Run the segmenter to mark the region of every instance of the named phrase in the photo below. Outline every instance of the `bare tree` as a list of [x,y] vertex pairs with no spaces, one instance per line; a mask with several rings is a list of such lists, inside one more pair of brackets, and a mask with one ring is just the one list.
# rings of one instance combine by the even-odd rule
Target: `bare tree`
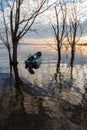
[[13,3],[11,7],[10,14],[10,23],[11,35],[13,47],[13,59],[12,57],[13,61],[13,64],[17,64],[17,49],[19,41],[31,28],[31,27],[33,24],[40,11],[44,4],[45,4],[46,0],[41,0],[41,1],[40,5],[37,6],[35,10],[31,11],[28,13],[25,12],[24,16],[23,14],[23,18],[20,17],[21,13],[22,8],[21,10],[21,8],[24,1],[25,0],[17,0],[14,2]]
[[[12,2],[8,0],[3,1],[5,2],[4,4],[2,0],[0,0],[1,9],[2,9],[3,18],[3,22],[2,25],[3,23],[2,29],[4,25],[4,29],[3,32],[5,32],[6,36],[6,42],[10,43],[7,41],[9,40],[8,37],[10,37],[10,39],[12,42],[13,54],[12,58],[12,62],[13,64],[17,64],[17,48],[20,40],[24,35],[30,31],[32,26],[38,15],[39,15],[45,11],[49,8],[52,4],[47,7],[45,6],[44,5],[45,5],[46,1],[49,2],[46,0],[41,0],[37,1],[39,0],[34,1],[32,0],[33,1],[23,0],[13,0]],[[8,16],[6,18],[5,14],[5,10],[7,7],[7,9],[9,8]],[[42,11],[42,8],[43,6],[45,7]],[[33,2],[33,5],[30,3]],[[4,5],[5,3],[5,7]],[[9,20],[10,18],[10,22]],[[3,37],[2,35],[1,37]]]
[[[19,77],[17,72],[19,72],[15,70],[17,70],[17,66],[14,65],[17,65],[18,61],[17,60],[17,50],[19,43],[20,39],[27,33],[32,30],[31,29],[31,28],[35,21],[38,15],[39,15],[46,11],[49,7],[53,5],[54,3],[48,6],[46,6],[46,1],[48,5],[48,1],[46,0],[30,0],[32,1],[26,0],[14,0],[12,1],[8,0],[2,1],[4,0],[0,0],[0,3],[2,15],[2,22],[0,22],[0,37],[2,41],[3,41],[7,48],[8,49],[10,62],[12,66],[15,66],[14,70],[15,72],[15,74],[17,78]],[[10,51],[10,46],[12,47],[12,51]],[[5,39],[3,39],[4,35],[6,35]],[[12,54],[9,53],[13,52],[12,53]],[[33,1],[33,5],[32,3]]]
[[[1,0],[0,3],[0,10],[2,11],[2,15],[3,23],[0,29],[1,29],[0,34],[0,39],[4,44],[6,47],[8,51],[9,57],[9,61],[10,71],[11,76],[12,74],[12,67],[11,62],[12,64],[11,53],[10,44],[9,37],[9,33],[8,28],[5,17],[4,9],[3,5],[3,1]],[[4,32],[4,33],[3,34],[3,32]]]
[[69,17],[69,21],[67,22],[69,22],[66,26],[66,34],[68,42],[71,48],[71,55],[72,53],[72,56],[75,51],[75,46],[78,41],[79,41],[82,34],[82,29],[80,23],[80,21],[78,17],[77,2],[75,1],[73,1],[71,5],[71,10],[68,17]]
[[79,13],[77,7],[77,2],[75,1],[74,0],[71,4],[71,10],[68,11],[70,11],[68,17],[69,18],[68,22],[66,26],[66,36],[69,44],[71,48],[71,57],[70,62],[71,72],[70,76],[71,74],[71,83],[73,80],[73,67],[75,55],[75,47],[77,42],[79,41],[82,34],[82,28],[81,27],[79,17],[78,19]]
[[58,64],[61,59],[61,49],[63,42],[65,38],[65,31],[66,17],[66,4],[65,0],[61,0],[57,3],[59,3],[59,6],[57,7],[55,7],[55,11],[56,21],[56,25],[53,25],[52,23],[53,32],[54,30],[54,35],[56,40],[56,44],[58,53]]

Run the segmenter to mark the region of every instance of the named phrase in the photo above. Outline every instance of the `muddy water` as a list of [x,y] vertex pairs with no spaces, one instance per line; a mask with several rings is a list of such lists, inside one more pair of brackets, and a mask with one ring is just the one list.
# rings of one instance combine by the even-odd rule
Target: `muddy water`
[[[79,130],[86,130],[87,128],[87,96],[86,92],[87,80],[87,52],[86,47],[78,47],[76,51],[73,66],[70,65],[71,58],[70,51],[69,49],[67,52],[66,48],[62,53],[62,59],[60,63],[60,67],[57,72],[57,53],[49,48],[42,47],[41,49],[42,53],[42,63],[38,69],[34,69],[35,74],[30,74],[29,69],[25,69],[24,61],[27,57],[29,51],[29,53],[33,53],[38,50],[38,46],[35,51],[34,47],[27,46],[27,50],[25,46],[24,47],[24,48],[19,47],[19,55],[18,57],[19,63],[18,67],[20,76],[23,82],[23,84],[19,86],[20,87],[15,86],[14,77],[13,78],[9,78],[9,73],[8,58],[5,50],[2,52],[0,52],[3,57],[0,57],[1,62],[0,69],[0,130],[55,130],[74,130],[72,129]],[[24,49],[26,50],[24,53]]]

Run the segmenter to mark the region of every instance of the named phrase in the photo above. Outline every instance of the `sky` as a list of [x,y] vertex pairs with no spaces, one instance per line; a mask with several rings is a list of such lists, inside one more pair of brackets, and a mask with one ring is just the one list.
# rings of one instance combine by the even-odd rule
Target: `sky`
[[[53,30],[51,25],[52,24],[50,23],[55,24],[55,17],[54,6],[56,5],[53,6],[48,10],[39,16],[38,17],[35,22],[33,26],[33,28],[37,30],[35,34],[35,32],[30,32],[27,36],[31,37],[32,39],[32,37],[37,38],[46,38],[53,37],[54,35]],[[83,30],[83,35],[81,36],[86,36],[87,34],[87,0],[76,0],[77,2],[78,18],[80,22],[81,26]],[[71,1],[73,0],[67,0],[67,5],[68,7],[71,5]],[[56,0],[51,0],[51,2],[53,2]]]
[[[32,27],[32,29],[33,29],[37,30],[35,32],[31,31],[32,32],[27,33],[26,38],[38,38],[36,39],[43,38],[52,38],[54,35],[53,30],[51,24],[55,24],[55,14],[54,9],[55,5],[58,7],[58,5],[59,4],[54,4],[51,8],[42,14],[38,16],[35,22]],[[82,25],[83,32],[83,36],[86,36],[87,34],[87,0],[75,0],[77,1],[78,9],[78,18],[80,21],[81,27]],[[34,5],[35,0],[25,0],[25,2],[23,4],[22,13],[26,11],[27,9],[28,11],[28,5],[29,3],[30,5],[30,6],[33,10],[35,5],[35,3]],[[67,6],[70,7],[71,3],[72,0],[66,0],[67,2]],[[49,4],[48,2],[49,5],[55,2],[57,0],[49,0]],[[5,15],[9,14],[8,13],[8,8],[7,10],[6,5],[5,3],[5,8],[6,12]],[[44,9],[46,5],[47,7],[47,3],[45,6],[44,4]],[[10,0],[11,3],[12,0]],[[27,2],[28,4],[26,4]],[[4,3],[4,0],[3,1]]]

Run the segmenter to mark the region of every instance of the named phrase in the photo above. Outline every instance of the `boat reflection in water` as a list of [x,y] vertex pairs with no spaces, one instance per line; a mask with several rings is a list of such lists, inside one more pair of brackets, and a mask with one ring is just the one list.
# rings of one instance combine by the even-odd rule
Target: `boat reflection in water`
[[37,69],[41,66],[39,65],[35,67],[32,67],[32,66],[28,68],[28,70],[30,74],[34,74],[35,73],[34,69]]

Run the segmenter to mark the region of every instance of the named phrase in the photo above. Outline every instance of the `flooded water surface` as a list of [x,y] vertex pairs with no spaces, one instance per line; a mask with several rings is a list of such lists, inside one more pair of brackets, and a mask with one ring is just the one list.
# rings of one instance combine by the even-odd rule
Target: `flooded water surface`
[[[18,51],[18,62],[19,60],[18,69],[21,78],[23,82],[23,84],[19,86],[14,82],[14,75],[11,79],[9,76],[9,71],[8,56],[5,48],[1,49],[0,50],[0,85],[0,130],[55,130],[87,130],[87,46],[77,46],[76,49],[75,54],[73,59],[70,50],[70,48],[63,47],[62,50],[61,60],[62,61],[58,62],[57,54],[56,50],[55,50],[47,45],[40,44],[36,45],[30,45],[26,44],[26,45],[23,44],[19,46]],[[29,55],[32,54],[36,53],[37,51],[41,51],[42,53],[42,62],[39,67],[40,68],[33,69],[34,73],[31,74],[29,70],[25,68],[25,64],[24,62]]]

